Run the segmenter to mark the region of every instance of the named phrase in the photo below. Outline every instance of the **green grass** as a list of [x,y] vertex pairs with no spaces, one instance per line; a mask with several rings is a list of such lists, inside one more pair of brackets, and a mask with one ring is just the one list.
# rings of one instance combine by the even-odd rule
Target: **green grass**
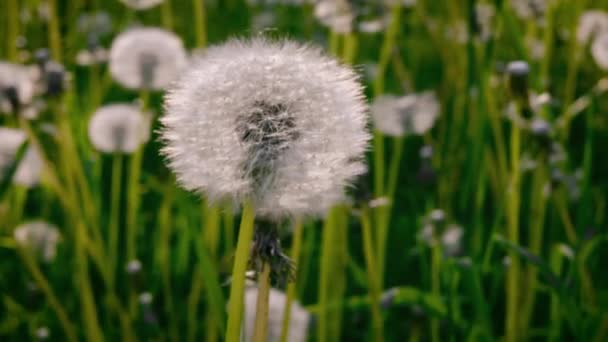
[[[113,20],[112,32],[100,40],[107,48],[116,35],[134,22],[175,31],[190,49],[223,42],[230,37],[256,35],[250,26],[257,14],[271,10],[276,20],[266,34],[315,43],[361,72],[369,102],[376,96],[434,89],[441,103],[441,116],[433,130],[423,136],[389,138],[376,131],[368,157],[370,173],[358,186],[378,197],[389,197],[390,205],[371,209],[358,197],[353,206],[338,205],[323,220],[304,220],[295,237],[286,229],[281,230],[282,244],[298,265],[296,282],[289,287],[289,297],[299,301],[318,318],[308,337],[315,341],[494,341],[550,340],[603,341],[608,339],[607,219],[608,167],[603,146],[608,146],[607,94],[593,90],[597,82],[608,74],[596,67],[587,47],[576,42],[576,27],[580,13],[588,8],[608,9],[607,1],[549,1],[543,26],[532,19],[519,19],[507,0],[488,1],[496,7],[490,40],[480,41],[473,32],[475,0],[418,0],[414,7],[385,9],[392,22],[384,32],[340,34],[330,32],[314,18],[312,6],[249,6],[242,0],[190,1],[172,0],[145,12],[132,12],[118,1],[49,0],[51,19],[45,20],[36,15],[40,0],[5,0],[0,3],[0,59],[33,64],[31,54],[38,48],[49,47],[52,57],[65,65],[71,76],[70,88],[58,98],[45,98],[47,106],[34,122],[0,114],[1,126],[23,128],[30,144],[44,152],[44,173],[41,185],[28,189],[11,183],[7,177],[0,182],[0,340],[31,340],[39,327],[49,327],[51,340],[124,340],[223,341],[226,326],[239,326],[227,319],[229,290],[239,226],[249,226],[250,214],[243,221],[226,202],[209,208],[204,200],[179,188],[160,155],[156,133],[163,92],[139,93],[126,90],[112,81],[105,64],[89,67],[75,65],[75,55],[88,44],[86,36],[77,30],[77,19],[84,13],[106,11]],[[101,104],[138,99],[155,115],[153,139],[133,155],[110,156],[95,152],[87,138],[87,119]],[[509,102],[517,101],[516,112],[525,117],[527,100],[517,99],[501,66],[516,59],[530,62],[529,92],[550,92],[554,101],[533,113],[554,124],[551,140],[564,146],[565,161],[550,164],[545,142],[504,115]],[[12,230],[20,223],[39,218],[59,226],[62,236],[55,261],[46,264],[15,243]],[[433,208],[445,211],[448,223],[460,224],[464,230],[461,253],[447,257],[442,243],[426,244],[419,236]],[[422,145],[432,145],[434,152],[430,162],[436,177],[428,183],[419,179],[424,162],[418,154]],[[576,197],[568,185],[550,178],[556,169],[567,174],[579,173]],[[444,33],[459,22],[470,33],[462,43]],[[536,60],[527,42],[534,37],[544,46],[544,56]],[[128,275],[124,267],[135,257],[143,264],[140,274]],[[576,116],[569,109],[575,100],[586,97],[590,104]],[[56,138],[44,132],[44,123],[53,123],[58,131]],[[140,304],[138,297],[146,291],[154,296],[151,304]],[[527,158],[538,162],[534,170],[520,171]],[[26,37],[27,45],[17,49],[13,43],[18,36]],[[29,22],[19,19],[23,12],[31,13]],[[300,255],[289,253],[295,244]],[[364,72],[374,65],[375,74]],[[28,51],[30,59],[19,60]],[[239,311],[237,302],[229,310]]]

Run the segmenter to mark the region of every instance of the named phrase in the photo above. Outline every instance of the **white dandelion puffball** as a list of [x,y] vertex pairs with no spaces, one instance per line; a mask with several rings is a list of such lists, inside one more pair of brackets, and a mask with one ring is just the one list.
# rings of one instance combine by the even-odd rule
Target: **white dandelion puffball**
[[21,246],[29,249],[34,252],[44,260],[44,261],[49,262],[53,260],[56,254],[56,246],[60,239],[60,235],[58,230],[54,225],[41,221],[32,221],[19,226],[14,230],[13,235],[16,242]]
[[[267,341],[272,342],[276,342],[280,341],[282,331],[285,307],[287,297],[283,292],[271,288],[269,296]],[[310,318],[310,313],[305,310],[297,301],[293,301],[291,307],[291,312],[287,340],[291,342],[303,342],[307,341],[308,329]],[[246,310],[244,322],[246,340],[250,341],[253,335],[256,312],[256,307],[258,291],[257,287],[249,287],[245,293],[245,310]]]
[[150,115],[146,113],[142,113],[137,106],[129,104],[113,104],[100,107],[92,116],[88,128],[89,139],[94,147],[101,152],[112,153],[116,152],[129,153],[135,152],[142,144],[148,141],[150,134]]
[[137,10],[145,10],[156,6],[163,2],[163,0],[120,0],[122,3],[131,8]]
[[352,8],[347,0],[320,0],[315,4],[314,13],[315,17],[324,25],[328,27],[332,30],[338,33],[349,33],[352,29],[352,24],[355,18]]
[[577,39],[579,43],[584,45],[586,44],[599,34],[606,32],[608,32],[608,13],[598,10],[590,10],[583,13],[580,18],[577,30]]
[[43,163],[42,159],[38,151],[34,147],[29,146],[26,151],[23,158],[20,162],[15,172],[13,179],[14,183],[27,187],[32,187],[38,184],[40,180]]
[[227,198],[239,201],[248,198],[254,201],[258,215],[277,218],[289,214],[321,214],[344,198],[344,187],[359,175],[366,172],[363,156],[370,137],[366,129],[366,107],[361,87],[354,72],[315,48],[286,40],[274,42],[263,38],[250,40],[232,40],[222,45],[209,48],[204,56],[170,88],[165,98],[165,113],[161,120],[163,127],[161,134],[165,144],[163,152],[181,184],[187,189],[203,193],[212,201]]
[[422,135],[431,129],[439,115],[440,109],[440,104],[434,92],[429,91],[418,94],[412,94],[401,97],[397,97],[393,95],[383,95],[376,98],[371,107],[372,118],[375,127],[381,132],[389,136],[401,136],[411,134]]
[[[10,105],[14,105],[11,101],[16,101],[18,105],[23,105],[31,102],[35,94],[36,88],[36,75],[31,68],[21,65],[4,62],[0,62],[0,102],[9,102]],[[10,108],[13,110],[16,108]]]
[[0,180],[4,178],[6,173],[11,165],[14,161],[16,155],[20,147],[26,140],[26,136],[24,132],[18,129],[8,128],[4,127],[0,127]]
[[604,70],[608,70],[608,32],[604,32],[596,37],[592,44],[591,49],[591,53],[596,63],[600,68]]
[[123,86],[130,89],[148,89],[159,90],[163,89],[172,82],[187,63],[188,58],[181,39],[173,33],[159,28],[134,28],[120,34],[112,43],[109,56],[109,66],[112,77]]

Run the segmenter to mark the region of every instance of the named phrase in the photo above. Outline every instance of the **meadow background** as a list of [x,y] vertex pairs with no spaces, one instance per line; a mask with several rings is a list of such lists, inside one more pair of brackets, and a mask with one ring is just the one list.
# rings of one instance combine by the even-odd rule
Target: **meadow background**
[[[27,142],[9,154],[0,136],[2,165],[0,177],[0,340],[100,341],[104,340],[221,341],[226,321],[225,310],[239,219],[238,209],[222,203],[209,207],[204,199],[180,189],[160,154],[157,133],[163,91],[129,91],[113,80],[103,57],[117,35],[135,25],[160,27],[177,34],[192,54],[233,37],[264,35],[290,38],[320,46],[359,72],[370,103],[385,93],[398,96],[433,91],[440,109],[428,130],[391,137],[375,129],[368,157],[369,174],[354,187],[349,201],[336,207],[324,218],[285,223],[281,228],[282,245],[297,265],[296,280],[288,291],[313,317],[307,339],[317,341],[546,341],[608,341],[608,296],[606,210],[608,187],[608,163],[602,146],[608,146],[607,96],[608,42],[594,44],[608,24],[597,24],[586,41],[580,39],[583,12],[608,9],[608,2],[585,0],[459,0],[347,1],[353,20],[347,25],[329,25],[315,15],[315,4],[306,1],[166,0],[151,9],[137,11],[116,0],[4,0],[0,2],[1,61],[33,66],[48,58],[63,66],[41,73],[32,100],[13,106],[8,91],[15,81],[10,72],[0,73],[1,126],[23,130]],[[101,153],[89,142],[88,121],[99,106],[119,102],[137,103],[153,114],[150,140],[134,154]],[[40,152],[40,179],[27,185],[12,180],[29,147]],[[20,240],[18,226],[41,221],[56,225],[58,234]],[[112,224],[118,227],[117,245],[112,245]]]

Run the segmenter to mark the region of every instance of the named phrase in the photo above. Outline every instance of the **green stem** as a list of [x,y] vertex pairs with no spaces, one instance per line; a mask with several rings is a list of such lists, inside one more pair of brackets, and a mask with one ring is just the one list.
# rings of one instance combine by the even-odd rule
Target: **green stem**
[[120,203],[122,172],[122,156],[118,154],[113,156],[112,167],[112,171],[110,205],[109,239],[109,248],[108,246],[110,260],[111,280],[111,285],[113,288],[116,267],[118,259],[118,244],[120,207]]
[[[521,181],[520,176],[520,152],[521,148],[520,143],[520,130],[515,123],[512,125],[511,138],[511,178],[509,188],[507,191],[507,206],[508,210],[507,217],[507,240],[516,245],[519,245],[519,222],[520,200],[520,185]],[[519,288],[519,260],[517,254],[513,251],[509,251],[509,258],[510,262],[507,273],[506,286],[507,301],[505,327],[506,334],[505,339],[508,342],[514,342],[519,340],[518,318],[520,314],[519,309],[519,304],[520,295]]]
[[197,309],[200,301],[202,290],[202,280],[201,273],[198,266],[194,271],[192,278],[192,284],[190,292],[188,296],[187,303],[187,326],[186,341],[191,342],[196,341],[197,331],[198,326],[200,325],[197,318]]
[[337,222],[336,223],[337,208],[331,209],[323,223],[322,241],[321,260],[319,287],[319,303],[320,309],[319,316],[318,339],[319,342],[325,342],[328,340],[329,312],[329,293],[330,281],[334,255],[333,251],[335,246],[333,245]]
[[164,0],[161,5],[161,18],[163,27],[168,30],[172,30],[173,28],[173,15],[172,11],[171,0]]
[[383,334],[383,321],[380,309],[380,294],[381,290],[380,285],[380,279],[377,274],[375,266],[376,264],[375,257],[373,251],[373,241],[369,211],[367,208],[363,208],[361,212],[361,222],[363,233],[364,253],[367,270],[368,281],[371,303],[371,309],[374,341],[379,342],[384,341]]
[[[550,298],[550,328],[549,341],[561,341],[561,310],[560,295],[555,291],[551,291]],[[555,275],[560,276],[562,272],[563,259],[558,246],[553,246],[551,250],[550,258],[551,270]]]
[[207,39],[206,26],[206,14],[204,0],[193,0],[193,7],[195,19],[195,29],[196,43],[196,47],[202,48],[206,46]]
[[59,23],[57,13],[57,7],[56,0],[48,0],[49,20],[49,30],[48,30],[50,46],[51,54],[53,59],[58,62],[61,62],[62,58],[61,53],[61,40],[59,27]]
[[262,270],[258,280],[257,300],[256,307],[256,313],[253,338],[252,342],[266,342],[267,338],[268,322],[268,311],[270,288],[270,276],[271,268],[269,263],[265,262],[262,265]]
[[17,0],[7,0],[7,9],[6,18],[8,22],[7,39],[7,58],[9,61],[16,62],[18,61],[17,40],[18,35],[19,37],[19,6]]
[[226,330],[226,342],[238,342],[240,334],[243,311],[243,298],[245,286],[245,280],[251,244],[253,239],[255,213],[253,203],[247,200],[244,205],[239,232],[235,257],[232,275],[232,279],[228,312],[228,322]]
[[[297,281],[288,283],[286,294],[287,298],[286,298],[281,336],[280,342],[287,342],[291,318],[291,309],[296,293]],[[299,258],[302,246],[303,228],[301,218],[296,218],[294,221],[293,236],[293,240],[291,254],[291,259],[294,264],[298,266],[298,272],[299,270]]]
[[[432,294],[439,297],[440,293],[440,285],[441,263],[441,248],[439,244],[435,244],[431,249],[431,280]],[[433,317],[430,322],[431,330],[431,340],[434,342],[440,342],[439,318]]]

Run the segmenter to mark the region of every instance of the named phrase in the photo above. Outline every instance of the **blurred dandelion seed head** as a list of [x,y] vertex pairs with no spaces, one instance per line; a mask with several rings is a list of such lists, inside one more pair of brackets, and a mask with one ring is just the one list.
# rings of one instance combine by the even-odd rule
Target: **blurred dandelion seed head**
[[150,129],[151,119],[149,114],[141,112],[138,107],[130,104],[112,104],[101,107],[93,114],[89,123],[88,130],[89,138],[94,147],[101,152],[112,153],[131,153],[135,151],[144,143],[148,141],[150,134]]
[[[276,342],[280,341],[284,316],[285,304],[287,297],[283,292],[271,288],[269,297],[268,314],[268,330],[267,341]],[[309,323],[311,318],[310,313],[303,308],[297,301],[292,302],[288,336],[287,340],[291,342],[303,342],[307,340]],[[254,287],[249,287],[245,293],[245,332],[246,340],[250,341],[253,335],[256,312],[256,306],[258,289]]]
[[591,53],[597,65],[603,70],[608,70],[608,31],[598,34],[591,46]]
[[109,55],[109,64],[110,72],[115,80],[123,86],[130,89],[146,89],[161,90],[174,81],[182,69],[187,63],[187,54],[179,37],[168,31],[157,28],[135,28],[122,33],[113,41]]
[[353,23],[355,16],[353,10],[349,1],[345,0],[320,0],[315,3],[314,13],[315,17],[324,25],[328,27],[333,31],[337,33],[347,33],[351,32]]
[[181,184],[187,189],[203,193],[211,200],[231,198],[237,201],[252,197],[259,215],[274,219],[289,214],[322,214],[330,207],[344,198],[344,187],[367,170],[362,160],[370,136],[366,130],[366,108],[361,87],[354,72],[321,53],[318,49],[285,40],[276,42],[261,38],[250,40],[233,40],[219,46],[209,48],[206,53],[169,91],[165,98],[165,115],[160,119],[163,125],[162,138],[165,144],[163,152]]
[[377,97],[371,106],[371,111],[374,124],[377,129],[383,133],[390,136],[401,136],[411,134],[422,135],[431,129],[439,115],[440,109],[440,105],[434,92],[427,91],[422,93],[409,95],[402,97],[398,97],[391,95],[384,95]]
[[26,151],[23,158],[20,162],[15,172],[13,179],[14,183],[28,188],[32,187],[38,184],[40,180],[43,163],[42,159],[38,151],[33,146],[29,146]]
[[36,89],[36,81],[37,75],[32,68],[16,64],[4,62],[0,62],[0,102],[7,102],[11,111],[15,111],[17,107],[30,103],[35,95]]
[[33,221],[31,222],[25,223],[15,228],[13,235],[16,242],[21,246],[30,250],[40,257],[46,262],[50,262],[56,257],[56,247],[60,239],[60,234],[58,229],[53,225],[43,221]]
[[18,129],[8,128],[4,127],[0,127],[0,179],[4,177],[4,175],[7,171],[7,169],[13,162],[19,148],[26,140],[26,135],[22,130]]
[[608,13],[600,10],[589,10],[580,15],[579,22],[576,34],[577,40],[581,45],[585,45],[591,41],[593,41],[596,36],[602,33],[608,32]]

